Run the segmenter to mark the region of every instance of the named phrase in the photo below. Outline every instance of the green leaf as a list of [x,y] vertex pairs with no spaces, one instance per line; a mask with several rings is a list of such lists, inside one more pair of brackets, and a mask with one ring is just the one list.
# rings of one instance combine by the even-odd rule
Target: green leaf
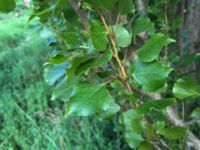
[[111,103],[110,104],[110,105],[108,109],[104,112],[101,113],[100,116],[101,119],[107,119],[108,117],[108,119],[118,112],[120,109],[120,107],[117,103],[113,102]]
[[0,0],[0,12],[1,12],[5,13],[10,12],[14,10],[16,6],[16,4],[15,0]]
[[71,86],[66,83],[66,79],[65,79],[57,85],[53,91],[52,95],[51,100],[54,100],[58,98],[64,101],[68,101],[71,96],[72,90],[72,86]]
[[138,18],[135,22],[133,26],[133,34],[134,36],[140,34],[141,32],[145,32],[153,28],[154,27],[154,23],[151,22],[149,18],[145,17],[141,18]]
[[117,46],[122,47],[127,47],[131,44],[132,40],[132,38],[131,34],[127,31],[128,30],[121,25],[117,25],[119,26],[114,26],[115,35],[116,41]]
[[175,99],[173,98],[165,98],[167,99],[153,100],[149,100],[140,105],[136,110],[139,114],[145,114],[149,112],[152,108],[157,109],[159,110],[164,109],[170,105],[171,105],[175,103]]
[[176,97],[180,99],[182,99],[192,96],[200,96],[200,86],[197,84],[195,80],[194,80],[189,77],[185,77],[181,79],[178,79],[174,85],[173,89],[173,93],[175,96]]
[[138,60],[134,63],[133,67],[133,71],[132,75],[134,79],[138,82],[146,92],[155,92],[160,89],[164,86],[166,82],[166,78],[167,78],[169,74],[173,69],[164,66],[159,62],[155,61],[150,63],[144,63]]
[[89,32],[89,36],[91,37],[94,47],[95,48],[100,51],[104,50],[106,47],[108,42],[107,33],[100,23],[97,21],[93,21],[91,25],[91,28]]
[[95,8],[100,8],[109,10],[113,10],[112,9],[114,6],[117,0],[84,0],[84,2],[86,2],[93,6]]
[[46,67],[44,71],[44,78],[46,82],[50,85],[52,85],[60,78],[65,74],[65,69],[69,68],[70,64],[67,62],[65,62],[61,64],[58,64],[51,66]]
[[77,69],[80,65],[81,64],[84,62],[86,62],[92,58],[90,56],[86,54],[87,55],[80,56],[76,56],[71,58],[69,61],[71,64],[71,66],[66,70],[67,78],[67,83],[70,84],[74,84],[74,80],[76,80],[76,76],[75,71],[76,73]]
[[155,141],[157,137],[156,132],[155,134],[154,126],[152,125],[147,125],[146,128],[146,139],[149,141]]
[[56,11],[63,7],[64,5],[68,3],[68,0],[58,0],[57,3],[56,3],[54,8],[55,10]]
[[73,114],[81,116],[87,116],[96,113],[108,110],[110,104],[113,100],[112,96],[109,93],[106,88],[104,84],[83,83],[78,83],[80,84],[75,85],[73,91],[73,93],[67,105],[66,112],[66,116]]
[[148,142],[145,141],[143,142],[138,146],[138,150],[153,150],[153,148],[152,144],[151,144]]
[[134,12],[134,5],[132,0],[122,0],[124,1],[120,0],[118,2],[118,8],[121,14],[127,14],[133,12]]
[[173,140],[182,138],[187,135],[187,128],[183,127],[175,126],[176,127],[171,127],[160,130],[159,133],[160,134],[167,138],[168,139]]
[[143,136],[142,138],[142,134],[144,131],[144,123],[141,117],[136,111],[132,109],[132,110],[127,111],[122,114],[123,120],[123,122],[125,126],[125,137],[127,142],[131,148],[135,148],[139,145],[140,145],[141,142],[144,141]]
[[[190,116],[190,118],[194,118],[192,119],[197,118],[200,116],[200,107],[198,107],[194,109]],[[200,123],[200,120],[199,121]]]
[[68,57],[67,57],[59,54],[55,56],[51,58],[51,60],[47,63],[50,64],[58,64],[62,63],[68,59]]
[[48,8],[40,12],[34,13],[30,16],[28,22],[29,22],[37,16],[41,19],[43,20],[44,18],[44,20],[48,17],[49,17],[52,12],[53,12],[53,8],[51,7],[49,8]]
[[150,62],[156,59],[159,55],[162,49],[162,47],[168,45],[170,43],[171,43],[176,41],[172,39],[167,36],[165,36],[165,35],[161,33],[156,33],[158,34],[153,35],[150,39],[146,41],[144,45],[138,50],[137,51],[140,61],[141,60],[145,62]]
[[88,72],[90,69],[95,68],[101,66],[102,66],[107,63],[107,62],[111,60],[112,56],[112,52],[109,50],[107,50],[102,56],[89,59],[89,60],[80,64],[77,68],[75,73],[77,76],[83,73],[84,72]]

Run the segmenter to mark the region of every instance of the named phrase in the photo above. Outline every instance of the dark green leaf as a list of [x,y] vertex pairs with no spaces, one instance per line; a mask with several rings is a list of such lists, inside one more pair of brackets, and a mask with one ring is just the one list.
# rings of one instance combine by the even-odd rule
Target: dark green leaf
[[93,44],[96,49],[100,51],[105,49],[107,45],[108,41],[107,37],[107,33],[100,23],[97,21],[93,21],[91,26],[91,30],[89,32],[89,36],[91,37]]
[[107,50],[102,56],[94,58],[89,59],[88,61],[84,62],[78,66],[75,73],[76,75],[80,75],[81,73],[89,71],[90,69],[102,66],[107,63],[107,62],[111,60],[112,56],[112,52],[109,50]]
[[153,28],[154,27],[154,23],[151,22],[149,18],[145,17],[146,18],[138,18],[135,22],[133,26],[133,34],[134,36],[140,34],[141,32],[145,32]]
[[114,26],[115,35],[116,41],[117,46],[122,47],[127,47],[131,44],[132,40],[132,38],[131,34],[127,31],[128,30],[121,25],[117,25],[119,26]]
[[146,137],[148,141],[155,141],[157,137],[157,136],[154,129],[153,125],[147,125],[146,128],[146,135],[147,133]]
[[15,0],[0,0],[0,12],[1,12],[5,13],[10,12],[14,10],[16,6],[16,4]]
[[113,8],[117,0],[84,0],[84,2],[86,2],[93,6],[95,8],[100,8],[110,10]]
[[133,70],[133,71],[132,75],[136,81],[137,82],[139,83],[146,92],[154,92],[158,90],[164,86],[166,82],[166,79],[171,71],[172,71],[172,69],[164,66],[159,62],[155,61],[150,63],[144,63],[138,60],[134,63]]
[[106,88],[104,84],[100,84],[84,83],[80,83],[76,85],[75,85],[73,89],[73,93],[67,105],[66,114],[67,116],[71,114],[73,114],[81,116],[86,116],[103,111],[107,111],[110,105],[110,104],[113,100],[112,96],[109,93]]
[[171,105],[175,103],[175,99],[173,98],[165,98],[167,99],[153,100],[149,100],[145,102],[136,109],[136,111],[140,114],[145,114],[149,112],[152,108],[157,109],[159,110],[164,109],[170,105]]
[[192,96],[200,96],[200,86],[196,83],[197,82],[189,77],[185,77],[181,79],[178,79],[174,85],[173,90],[174,95],[178,98],[181,99]]
[[58,9],[63,7],[64,6],[68,3],[68,0],[58,0],[56,4],[54,9],[57,11]]
[[43,19],[45,18],[46,20],[47,16],[48,18],[51,13],[52,13],[53,9],[54,8],[49,7],[51,8],[48,8],[40,12],[34,13],[30,16],[28,21],[30,22],[31,20],[37,16],[41,18],[40,19],[44,20]]
[[58,54],[59,55],[55,55],[57,56],[51,58],[51,60],[47,63],[52,64],[58,64],[62,63],[68,59],[68,57]]
[[76,80],[76,77],[75,72],[77,71],[77,67],[79,67],[81,63],[82,64],[84,62],[86,62],[91,59],[89,55],[85,55],[81,56],[76,56],[70,59],[69,61],[71,64],[71,66],[66,70],[67,78],[67,83],[70,84],[74,84],[74,80]]
[[153,150],[153,148],[152,144],[151,144],[148,142],[145,141],[143,142],[138,146],[138,150]]
[[168,139],[173,140],[182,138],[187,135],[187,128],[183,127],[175,126],[176,127],[171,127],[160,130],[159,133],[160,134],[167,138]]
[[124,1],[120,0],[118,2],[118,7],[121,14],[127,14],[133,12],[134,12],[134,7],[133,0],[122,0]]
[[150,39],[146,41],[144,45],[137,51],[140,61],[141,60],[145,62],[150,62],[156,59],[159,55],[162,49],[162,47],[168,45],[170,43],[171,43],[176,41],[172,39],[167,36],[163,35],[165,34],[158,33],[158,34],[153,35]]

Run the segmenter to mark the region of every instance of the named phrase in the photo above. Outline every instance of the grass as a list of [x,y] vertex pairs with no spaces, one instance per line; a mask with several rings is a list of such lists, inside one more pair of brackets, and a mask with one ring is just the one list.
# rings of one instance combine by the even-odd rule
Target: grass
[[0,23],[0,100],[0,149],[3,150],[56,150],[113,150],[118,149],[119,144],[117,144],[116,136],[112,131],[114,126],[112,122],[106,121],[102,122],[91,118],[76,118],[72,117],[67,119],[63,117],[63,103],[60,101],[50,101],[52,89],[45,82],[43,78],[43,63],[47,60],[48,52],[48,48],[46,43],[46,39],[40,37],[39,30],[34,28],[33,25],[28,25],[27,20],[27,16],[16,17],[11,14],[6,15],[0,15],[1,20]]

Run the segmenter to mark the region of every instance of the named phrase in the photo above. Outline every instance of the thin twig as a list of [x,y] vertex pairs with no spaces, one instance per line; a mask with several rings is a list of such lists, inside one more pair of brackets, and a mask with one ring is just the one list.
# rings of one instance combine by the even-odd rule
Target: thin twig
[[113,34],[110,30],[106,21],[103,15],[101,15],[101,19],[105,28],[108,33],[113,49],[114,53],[113,55],[117,61],[118,64],[120,69],[123,81],[127,88],[129,92],[132,92],[132,89],[128,82],[128,78],[124,67],[123,63],[120,59],[118,53],[117,46],[116,48],[115,38]]
[[200,121],[200,116],[198,117],[196,117],[196,118],[189,121],[185,123],[185,124],[189,126],[195,124],[193,123],[198,123],[196,122]]

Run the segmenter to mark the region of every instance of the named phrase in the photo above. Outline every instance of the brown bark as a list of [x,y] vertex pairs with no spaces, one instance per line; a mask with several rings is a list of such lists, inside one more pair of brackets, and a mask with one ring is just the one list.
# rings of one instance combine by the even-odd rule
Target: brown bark
[[188,11],[186,19],[186,23],[185,27],[188,28],[188,29],[190,33],[189,32],[189,37],[191,42],[192,50],[193,54],[194,52],[198,52],[200,48],[200,0],[188,0]]

